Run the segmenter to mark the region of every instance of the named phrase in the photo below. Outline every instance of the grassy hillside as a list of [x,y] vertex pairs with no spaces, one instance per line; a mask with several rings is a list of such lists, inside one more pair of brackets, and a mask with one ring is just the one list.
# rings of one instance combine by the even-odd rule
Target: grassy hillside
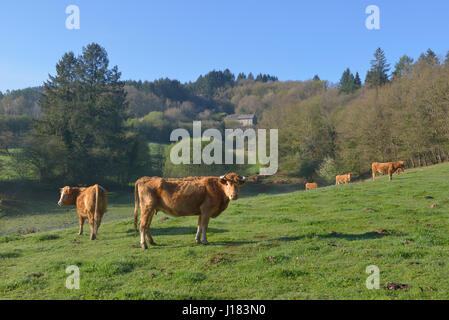
[[[158,214],[152,224],[153,236],[158,245],[142,252],[132,224],[132,202],[123,201],[120,208],[113,205],[107,215],[116,215],[120,209],[127,218],[105,223],[101,226],[97,241],[90,241],[87,232],[82,236],[77,236],[77,228],[25,235],[14,234],[0,237],[0,298],[38,299],[42,298],[79,299],[291,299],[446,299],[449,286],[449,235],[447,231],[449,223],[449,163],[428,168],[407,171],[390,182],[384,177],[377,180],[276,195],[260,195],[235,201],[219,218],[211,220],[208,236],[210,246],[198,246],[194,244],[196,217],[165,219],[162,213]],[[66,276],[65,267],[76,264],[80,268],[81,286],[79,290],[65,289]],[[380,290],[369,290],[365,288],[366,266],[375,264],[380,268]],[[384,287],[389,283],[408,284],[410,289],[390,290]]]

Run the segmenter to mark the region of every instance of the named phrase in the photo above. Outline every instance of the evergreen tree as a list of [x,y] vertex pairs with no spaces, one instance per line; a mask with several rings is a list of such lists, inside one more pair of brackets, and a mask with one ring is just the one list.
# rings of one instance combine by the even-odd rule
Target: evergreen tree
[[426,64],[434,66],[435,65],[439,65],[440,63],[440,62],[436,54],[429,48],[426,52],[421,54],[418,60],[419,63],[426,63]]
[[348,94],[352,93],[356,90],[355,81],[354,75],[351,72],[349,68],[347,68],[343,73],[338,87],[339,89],[339,93],[343,93]]
[[77,57],[71,52],[65,54],[56,66],[56,76],[50,76],[48,81],[44,83],[44,90],[40,103],[43,114],[37,124],[33,140],[40,143],[52,142],[58,157],[58,165],[50,168],[49,157],[45,155],[39,154],[36,149],[31,148],[29,153],[34,155],[43,179],[62,176],[66,182],[91,183],[95,181],[103,181],[103,177],[115,177],[117,182],[122,183],[127,182],[129,166],[133,164],[137,143],[132,137],[126,136],[124,124],[125,117],[126,95],[123,82],[120,81],[120,73],[117,67],[108,68],[109,62],[105,49],[97,44],[93,43],[83,48],[82,56]]
[[357,71],[354,79],[354,84],[355,90],[356,90],[360,89],[362,85],[360,77],[358,72]]
[[449,65],[449,50],[446,55],[444,63],[445,65]]
[[400,78],[400,77],[410,73],[413,65],[414,59],[406,55],[403,55],[400,59],[395,65],[395,70],[392,74],[392,78],[395,79]]
[[246,78],[246,77],[245,73],[241,73],[243,72],[239,73],[237,78],[237,82],[240,80],[245,80]]
[[367,73],[366,77],[365,82],[369,87],[375,87],[377,88],[383,85],[389,81],[388,71],[390,70],[390,66],[387,62],[384,51],[379,47],[374,54],[375,59],[371,61],[371,69]]

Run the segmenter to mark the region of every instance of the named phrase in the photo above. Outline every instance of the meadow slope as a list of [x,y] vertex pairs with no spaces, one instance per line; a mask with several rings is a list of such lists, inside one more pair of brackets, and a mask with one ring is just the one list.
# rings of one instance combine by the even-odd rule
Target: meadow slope
[[[371,181],[275,195],[264,194],[237,200],[218,218],[211,221],[208,233],[209,246],[195,245],[196,217],[168,218],[160,212],[153,221],[152,235],[158,244],[143,252],[139,247],[139,239],[133,230],[132,213],[133,202],[112,206],[107,214],[114,216],[120,210],[127,218],[103,223],[99,231],[98,240],[90,241],[87,225],[83,236],[78,236],[76,227],[60,230],[26,234],[10,234],[0,238],[0,298],[5,299],[447,299],[449,287],[448,255],[449,251],[449,163],[423,169],[409,170],[390,181],[384,177]],[[65,268],[71,264],[80,267],[80,290],[68,290],[65,286],[66,277]],[[377,265],[380,270],[380,290],[368,290],[365,285],[368,265]],[[410,289],[390,290],[384,286],[389,283],[408,284]],[[71,216],[76,225],[76,216]]]

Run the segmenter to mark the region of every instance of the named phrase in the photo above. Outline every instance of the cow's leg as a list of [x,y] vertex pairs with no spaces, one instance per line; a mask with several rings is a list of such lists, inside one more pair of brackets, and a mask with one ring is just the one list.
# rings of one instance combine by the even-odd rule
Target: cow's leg
[[95,240],[96,236],[95,221],[95,220],[92,214],[88,214],[88,218],[90,227],[90,240]]
[[195,238],[196,244],[200,244],[201,242],[200,243],[201,235],[201,214],[198,218],[198,222],[197,231]]
[[83,231],[84,219],[85,221],[84,217],[80,216],[79,217],[79,222],[80,226],[79,229],[79,233],[77,234],[82,235]]
[[95,234],[97,234],[101,224],[101,218],[103,218],[103,213],[101,212],[99,212],[97,216],[95,218]]
[[150,213],[148,225],[147,229],[146,238],[150,245],[156,245],[156,244],[153,239],[151,235],[150,228],[151,222],[154,215],[157,211],[156,210],[152,210],[152,212]]
[[140,231],[140,245],[142,249],[146,249],[148,248],[145,240],[146,240],[147,237],[151,245],[151,237],[149,234],[149,229],[153,215],[154,215],[155,211],[153,208],[149,207],[141,207]]
[[207,245],[209,244],[207,240],[207,231],[209,220],[210,219],[208,213],[209,212],[202,212],[200,216],[201,222],[201,226],[202,238],[201,242],[203,245]]

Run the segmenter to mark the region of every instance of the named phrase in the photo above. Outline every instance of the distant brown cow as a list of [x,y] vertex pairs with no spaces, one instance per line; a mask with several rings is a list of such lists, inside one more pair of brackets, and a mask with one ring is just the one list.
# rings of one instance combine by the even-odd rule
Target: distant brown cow
[[318,188],[318,184],[314,182],[312,183],[306,183],[305,188],[306,190],[313,189],[314,189]]
[[89,187],[74,187],[66,186],[60,189],[60,199],[58,202],[58,206],[69,205],[76,205],[78,214],[80,227],[79,230],[79,236],[83,233],[84,220],[87,218],[89,222],[91,231],[89,239],[94,240],[100,226],[102,217],[107,210],[107,197],[106,190],[97,184]]
[[336,185],[338,185],[342,183],[349,183],[351,179],[351,173],[346,173],[348,174],[341,175],[337,175],[336,178]]
[[374,181],[376,173],[377,172],[384,174],[388,174],[389,178],[389,180],[392,180],[392,174],[396,172],[400,169],[403,171],[404,169],[404,161],[399,161],[395,162],[391,162],[383,163],[376,162],[372,163],[372,178]]
[[154,214],[160,211],[175,217],[198,215],[198,226],[195,239],[197,244],[208,244],[207,239],[207,229],[210,218],[214,218],[220,215],[227,207],[230,200],[235,200],[238,198],[239,186],[245,183],[246,178],[234,173],[229,173],[220,177],[193,177],[174,179],[176,178],[143,177],[136,181],[135,186],[135,199],[134,222],[137,229],[138,206],[140,201],[141,216],[140,223],[140,245],[143,250],[147,248],[146,239],[150,244],[154,244],[150,231],[150,225]]

